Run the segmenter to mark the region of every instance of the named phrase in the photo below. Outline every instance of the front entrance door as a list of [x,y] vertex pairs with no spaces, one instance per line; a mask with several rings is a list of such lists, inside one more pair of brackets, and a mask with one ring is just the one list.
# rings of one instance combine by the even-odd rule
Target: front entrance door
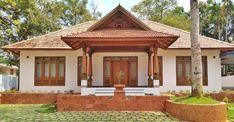
[[[128,66],[129,68],[128,64],[129,65],[127,60],[115,60],[117,61],[112,61],[112,65],[113,71],[112,76],[113,74],[113,81],[111,82],[111,86],[115,85],[113,84],[118,84],[118,81],[119,79],[121,84],[126,84],[124,85],[129,86],[128,79]],[[118,78],[119,77],[121,78]]]
[[114,84],[118,84],[118,76],[121,71],[122,76],[121,77],[120,83],[123,84],[124,84],[129,87],[130,86],[137,86],[137,57],[104,57],[104,84],[102,85],[107,86],[114,86]]

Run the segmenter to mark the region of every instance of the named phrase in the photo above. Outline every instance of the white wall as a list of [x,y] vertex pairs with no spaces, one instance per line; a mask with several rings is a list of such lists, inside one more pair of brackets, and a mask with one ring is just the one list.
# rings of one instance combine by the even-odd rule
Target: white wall
[[220,79],[222,79],[222,87],[230,88],[234,88],[234,76],[224,76]]
[[[163,86],[159,88],[161,92],[165,92],[169,90],[174,90],[178,91],[183,90],[191,90],[191,87],[189,86],[176,86],[176,56],[190,56],[191,54],[192,53],[188,50],[160,50],[159,53],[160,56],[163,56]],[[221,89],[221,62],[219,55],[220,51],[216,50],[203,50],[202,52],[202,56],[207,56],[208,64],[208,86],[204,86],[204,90],[207,91],[220,91]]]
[[[80,87],[77,86],[77,57],[82,55],[81,49],[76,51],[21,51],[20,56],[20,91],[28,91],[32,90],[37,91],[39,90],[44,91],[71,90],[80,91]],[[65,86],[34,86],[34,62],[35,56],[66,56],[66,73]],[[148,57],[147,53],[139,52],[134,53],[130,52],[122,52],[120,53],[115,52],[111,53],[93,53],[93,81],[94,79],[93,86],[102,86],[103,76],[103,56],[138,56],[138,85],[145,86],[147,85]],[[163,50],[159,49],[159,56],[163,56],[163,86],[159,88],[161,92],[165,92],[169,90],[189,90],[192,88],[189,86],[176,86],[176,56],[190,56],[190,50]],[[203,87],[205,90],[214,91],[214,90],[218,91],[221,90],[221,67],[219,55],[219,50],[208,50],[206,51],[202,51],[202,55],[207,56],[208,60],[208,86]],[[26,57],[29,56],[29,58]],[[215,58],[212,57],[215,56]]]
[[[45,91],[49,91],[53,90],[55,91],[60,90],[62,91],[67,90],[71,90],[80,91],[80,89],[81,88],[77,87],[77,58],[78,56],[82,56],[82,54],[81,50],[76,50],[78,51],[21,51],[20,54],[20,91],[31,91],[31,90],[44,92]],[[66,69],[65,86],[34,86],[34,67],[35,57],[38,56],[66,56]],[[29,58],[26,57],[29,56]]]

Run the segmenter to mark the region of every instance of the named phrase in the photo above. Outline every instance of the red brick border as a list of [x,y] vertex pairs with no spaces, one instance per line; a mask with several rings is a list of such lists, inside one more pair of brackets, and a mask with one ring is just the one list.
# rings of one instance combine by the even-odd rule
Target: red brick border
[[178,103],[168,100],[167,99],[165,107],[167,112],[172,116],[181,120],[187,121],[198,122],[226,122],[227,120],[227,107],[226,103],[222,103],[213,105],[191,105]]
[[218,100],[219,101],[223,101],[224,98],[227,97],[229,102],[234,102],[234,93],[212,93],[208,94],[205,96],[209,96],[213,98],[214,99]]
[[164,111],[165,105],[165,101],[169,99],[169,97],[167,96],[136,96],[126,97],[126,99],[113,99],[113,97],[99,96],[84,96],[68,94],[64,95],[60,93],[57,97],[57,110],[60,111]]
[[[234,102],[234,93],[228,93],[223,92],[219,93],[213,93],[205,94],[206,97],[210,97],[219,101],[223,101],[224,98],[227,97],[229,101],[230,102]],[[188,96],[191,94],[181,93],[174,93],[172,94],[178,97],[181,97]]]
[[57,94],[47,93],[1,93],[0,96],[0,103],[3,104],[46,104],[55,102],[57,99]]

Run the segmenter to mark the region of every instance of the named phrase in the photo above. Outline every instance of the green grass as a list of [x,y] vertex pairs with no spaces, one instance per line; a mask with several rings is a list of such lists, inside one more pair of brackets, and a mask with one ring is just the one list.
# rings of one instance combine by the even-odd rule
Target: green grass
[[46,105],[41,105],[39,108],[35,110],[35,112],[42,113],[51,113],[56,112],[56,110],[55,105],[51,104],[44,104]]
[[234,119],[234,103],[229,103],[228,106],[228,117]]
[[190,97],[171,97],[171,100],[175,102],[187,104],[215,104],[220,103],[220,102],[211,98],[203,97],[198,98],[200,97],[194,97],[188,96]]

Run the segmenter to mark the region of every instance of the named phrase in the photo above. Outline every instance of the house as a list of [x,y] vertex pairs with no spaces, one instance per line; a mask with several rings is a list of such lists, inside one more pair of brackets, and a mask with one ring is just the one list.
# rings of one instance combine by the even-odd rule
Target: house
[[[11,52],[20,55],[20,91],[38,90],[43,91],[66,91],[73,90],[84,95],[93,94],[100,92],[104,92],[113,91],[113,85],[120,83],[126,85],[126,90],[138,92],[143,90],[144,93],[151,93],[155,94],[159,91],[161,92],[187,90],[191,89],[189,78],[191,75],[191,62],[190,39],[190,32],[185,31],[172,27],[148,20],[144,21],[139,20],[129,12],[119,5],[108,14],[98,21],[92,21],[86,22],[64,29],[40,36],[12,44],[3,47],[3,49]],[[204,91],[221,91],[221,64],[220,53],[224,50],[234,50],[234,45],[211,38],[200,36],[199,39],[201,43],[202,53],[203,77]],[[152,87],[159,85],[159,87]]]
[[14,66],[9,66],[5,64],[0,63],[0,92],[3,91],[15,89],[19,88],[18,87],[18,80],[17,73],[18,67]]
[[222,89],[234,89],[234,51],[226,51],[228,52],[223,52],[221,55],[221,65],[222,71],[221,69],[222,73]]
[[0,75],[12,75],[16,76],[17,75],[17,71],[18,67],[16,66],[9,66],[5,64],[0,63]]

